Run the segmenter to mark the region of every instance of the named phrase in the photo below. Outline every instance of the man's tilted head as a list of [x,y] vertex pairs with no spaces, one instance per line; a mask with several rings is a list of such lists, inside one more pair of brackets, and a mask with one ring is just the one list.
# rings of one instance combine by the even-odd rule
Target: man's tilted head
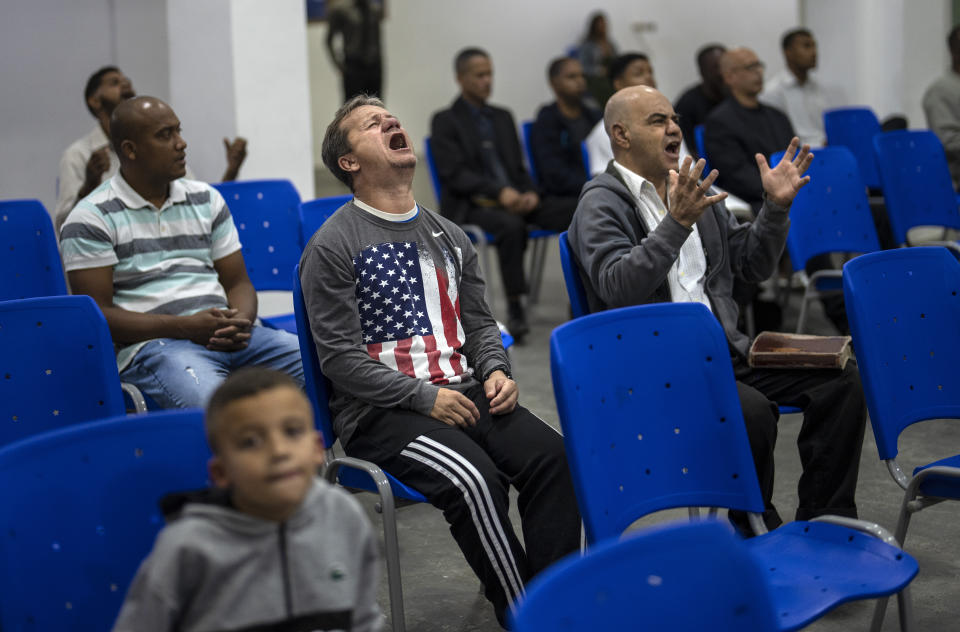
[[180,121],[169,105],[154,97],[142,96],[125,100],[114,109],[110,121],[110,135],[113,146],[124,170],[128,172],[133,171],[148,178],[174,180],[184,176],[186,167],[186,144],[181,135]]

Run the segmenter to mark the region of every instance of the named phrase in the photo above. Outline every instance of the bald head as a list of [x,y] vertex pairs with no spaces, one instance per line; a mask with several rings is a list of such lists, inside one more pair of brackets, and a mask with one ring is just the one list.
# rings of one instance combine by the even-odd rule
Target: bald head
[[145,96],[140,96],[123,101],[114,108],[110,120],[110,134],[111,142],[117,155],[122,159],[123,153],[121,148],[123,141],[130,140],[135,142],[157,113],[162,110],[172,111],[168,105],[155,97]]
[[648,86],[634,86],[618,91],[608,100],[604,115],[605,126],[609,136],[615,160],[620,164],[654,183],[663,183],[670,169],[677,169],[682,134],[678,124],[678,118],[669,100],[656,89]]
[[764,64],[760,61],[755,52],[748,48],[741,47],[726,51],[720,59],[720,70],[724,81],[738,100],[744,98],[753,99],[763,90],[763,72]]
[[[612,129],[614,125],[619,124],[628,126],[631,120],[638,114],[643,118],[643,113],[650,111],[657,105],[669,102],[664,95],[655,88],[647,86],[632,86],[617,91],[607,102],[604,112],[604,125],[608,135],[612,140],[614,136]],[[613,143],[614,154],[617,152],[617,144]]]
[[117,105],[110,118],[110,132],[111,142],[120,161],[124,177],[140,177],[151,180],[170,182],[185,175],[185,154],[186,144],[180,134],[180,122],[170,106],[155,97],[142,96],[129,99]]

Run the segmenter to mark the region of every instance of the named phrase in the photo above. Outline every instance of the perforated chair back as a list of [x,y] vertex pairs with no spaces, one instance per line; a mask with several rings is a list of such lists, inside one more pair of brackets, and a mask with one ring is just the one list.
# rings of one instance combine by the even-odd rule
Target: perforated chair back
[[315,424],[322,434],[325,447],[329,450],[337,440],[333,430],[331,413],[329,408],[330,386],[328,381],[321,371],[312,332],[309,323],[300,280],[300,269],[298,263],[294,270],[292,283],[293,287],[294,310],[304,372],[305,390],[308,398],[314,410]]
[[530,175],[535,184],[539,182],[538,171],[531,141],[534,121],[527,121],[521,122],[521,128],[524,152],[528,165]]
[[706,152],[705,137],[705,126],[702,124],[695,126],[694,133],[697,153],[699,157],[705,159],[705,165],[702,174],[709,174],[712,168]]
[[299,212],[302,240],[302,247],[305,247],[312,237],[320,227],[333,213],[353,199],[353,194],[346,194],[321,198],[301,203],[299,207]]
[[[787,238],[787,246],[794,271],[802,270],[810,258],[819,254],[835,252],[862,253],[881,250],[870,210],[865,188],[854,156],[846,146],[815,148],[813,160],[807,172],[811,181],[799,191],[790,207],[790,228]],[[771,156],[770,163],[773,167],[779,163],[784,153],[780,151]]]
[[762,570],[742,542],[731,531],[729,526],[712,520],[694,523],[674,523],[650,528],[621,540],[613,540],[591,547],[582,558],[577,553],[557,563],[532,581],[512,621],[515,632],[555,632],[593,630],[670,630],[676,632],[698,632],[704,629],[770,631],[778,629],[772,598]]
[[102,312],[88,295],[33,298],[0,302],[0,406],[3,416],[0,420],[0,445],[71,424],[99,419],[125,413],[112,340]]
[[859,257],[844,265],[844,288],[847,311],[868,407],[881,459],[891,459],[897,455],[897,439],[903,429],[916,422],[930,419],[960,418],[960,372],[956,371],[960,351],[960,264],[947,249],[939,247],[918,247],[885,251]]
[[960,213],[943,146],[935,134],[929,130],[917,131],[904,130],[885,133],[875,137],[873,141],[880,168],[886,207],[895,239],[899,245],[907,242],[907,232],[915,226],[941,226],[960,229]]
[[570,250],[567,231],[563,231],[559,236],[558,242],[559,244],[561,264],[568,296],[570,301],[572,317],[577,318],[590,313],[589,305],[585,288],[579,274],[579,267]]
[[262,180],[256,181],[225,182],[214,185],[224,197],[229,208],[238,231],[247,272],[256,290],[261,291],[277,290],[290,291],[290,274],[301,255],[301,239],[299,213],[300,196],[292,183],[287,180]]
[[66,295],[67,291],[52,220],[39,200],[10,200],[0,202],[0,300],[8,300],[44,296]]
[[137,568],[149,552],[163,521],[157,502],[166,493],[206,487],[209,454],[204,435],[201,410],[179,410],[116,418],[78,425],[34,437],[0,449],[0,468],[7,480],[0,488],[0,561],[0,627],[5,630],[110,630]]
[[589,543],[617,536],[639,517],[663,509],[688,506],[725,507],[760,513],[764,509],[744,425],[726,339],[717,319],[700,303],[668,303],[630,307],[591,314],[559,326],[551,335],[551,373],[568,458]]
[[851,108],[841,108],[824,111],[823,116],[828,146],[846,146],[855,156],[864,184],[871,189],[876,189],[882,186],[873,147],[873,137],[881,132],[881,126],[875,114],[870,108],[862,107]]
[[430,176],[431,183],[435,196],[438,208],[440,205],[442,194],[442,187],[432,150],[430,137],[426,136],[424,139],[425,158]]

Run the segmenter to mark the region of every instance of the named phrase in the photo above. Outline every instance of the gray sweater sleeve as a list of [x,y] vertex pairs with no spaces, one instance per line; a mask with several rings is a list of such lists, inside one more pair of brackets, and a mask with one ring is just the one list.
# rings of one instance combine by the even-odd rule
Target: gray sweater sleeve
[[181,575],[175,565],[175,556],[166,545],[168,539],[164,531],[159,536],[153,552],[143,561],[129,589],[112,632],[171,632],[175,629],[180,616],[180,605],[177,597],[182,591],[177,587],[176,583]]
[[647,303],[665,281],[669,270],[676,260],[683,244],[692,231],[682,225],[668,214],[652,232],[635,245],[631,238],[632,231],[622,210],[623,200],[610,192],[600,189],[583,194],[578,207],[576,221],[581,230],[570,230],[576,233],[576,255],[601,300],[611,308]]
[[783,251],[789,227],[789,207],[781,207],[765,197],[756,221],[741,223],[723,206],[722,211],[726,216],[728,240],[731,256],[731,266],[735,276],[748,282],[757,283],[769,278],[775,271]]
[[363,349],[361,324],[355,296],[355,280],[353,262],[349,255],[337,253],[322,245],[311,243],[304,255],[300,272],[305,304],[322,371],[339,389],[360,400],[377,407],[410,409],[428,416],[434,405],[439,387],[392,369],[372,358]]

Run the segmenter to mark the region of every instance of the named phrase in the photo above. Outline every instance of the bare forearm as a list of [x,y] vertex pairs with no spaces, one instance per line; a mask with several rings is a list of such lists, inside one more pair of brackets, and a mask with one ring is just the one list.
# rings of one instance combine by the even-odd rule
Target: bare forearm
[[173,315],[151,314],[130,311],[113,305],[108,306],[100,305],[108,324],[114,342],[122,344],[130,344],[158,338],[167,338],[184,339],[188,338],[182,326],[182,317]]
[[252,322],[256,319],[258,310],[258,298],[251,282],[247,281],[238,283],[234,286],[227,289],[228,306],[233,309],[238,309],[237,317],[245,318]]

